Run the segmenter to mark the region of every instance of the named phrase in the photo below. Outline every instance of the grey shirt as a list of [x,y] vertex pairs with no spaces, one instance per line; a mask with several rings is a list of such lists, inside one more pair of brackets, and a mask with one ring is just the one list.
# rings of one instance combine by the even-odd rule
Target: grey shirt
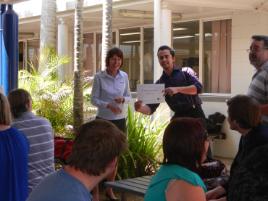
[[[268,61],[262,65],[261,69],[254,74],[252,80],[248,89],[247,95],[251,97],[260,104],[268,104]],[[268,116],[264,115],[262,117],[263,122],[266,124],[268,124]]]
[[35,115],[31,112],[25,112],[18,118],[14,119],[12,126],[24,133],[27,138],[29,142],[30,147],[28,161],[28,167],[29,175],[28,173],[29,194],[35,186],[47,175],[54,172],[54,139],[52,127],[50,123],[47,119],[39,117]]

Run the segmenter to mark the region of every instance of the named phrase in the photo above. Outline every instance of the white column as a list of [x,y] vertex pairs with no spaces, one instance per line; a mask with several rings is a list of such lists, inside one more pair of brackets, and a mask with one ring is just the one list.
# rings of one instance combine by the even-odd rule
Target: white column
[[167,4],[163,2],[162,4],[162,8],[161,10],[162,14],[161,19],[161,45],[167,45],[171,47],[172,43],[171,39],[172,33],[172,11],[169,9],[168,8]]
[[168,5],[160,0],[154,0],[154,81],[156,81],[160,77],[162,73],[162,69],[158,62],[157,53],[158,48],[162,45],[167,45],[171,47],[172,43],[172,38],[171,40],[172,32],[172,12],[168,7]]
[[[68,56],[68,48],[69,50],[68,43],[68,27],[64,22],[62,18],[59,20],[58,29],[58,42],[57,47],[58,55],[61,56]],[[61,65],[58,70],[59,77],[61,80],[65,80],[68,76],[69,78],[68,67],[69,67],[68,64],[63,64],[65,65]]]
[[199,68],[198,77],[200,82],[202,83],[203,81],[203,56],[204,52],[203,47],[203,37],[204,33],[203,35],[204,31],[203,20],[199,20],[199,31],[200,29],[199,36]]
[[93,77],[96,73],[97,65],[97,58],[96,60],[97,55],[96,50],[97,49],[96,46],[97,48],[96,43],[96,32],[94,32],[93,35],[93,46],[92,51],[93,55],[92,59],[93,57],[93,72],[92,70]]
[[154,61],[154,82],[159,78],[162,72],[162,69],[160,65],[159,64],[157,56],[157,51],[159,47],[161,44],[161,0],[154,0],[154,51],[153,55]]
[[140,63],[139,61],[140,67],[140,82],[138,83],[143,84],[144,82],[144,68],[143,64],[144,58],[144,27],[141,27],[140,32],[141,32],[140,45]]
[[120,40],[119,33],[119,29],[116,29],[115,34],[116,32],[116,37],[115,35],[116,39],[115,43],[117,44],[115,44],[117,48],[118,47],[120,46],[119,41]]

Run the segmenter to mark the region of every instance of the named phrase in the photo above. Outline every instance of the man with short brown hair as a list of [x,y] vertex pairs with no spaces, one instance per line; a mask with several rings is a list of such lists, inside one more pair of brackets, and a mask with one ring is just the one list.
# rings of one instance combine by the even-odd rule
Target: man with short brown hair
[[126,137],[116,126],[109,122],[104,120],[95,120],[84,124],[79,128],[76,139],[75,139],[72,152],[67,162],[66,166],[57,172],[52,174],[43,180],[32,193],[27,201],[46,201],[50,200],[57,201],[92,201],[92,196],[90,192],[95,186],[112,172],[115,170],[119,155],[125,150],[127,146]]
[[[161,77],[156,82],[156,84],[164,84],[165,86],[164,92],[165,100],[169,107],[174,113],[172,118],[179,117],[187,117],[200,118],[205,126],[205,115],[202,108],[202,102],[198,94],[201,93],[203,87],[201,83],[194,77],[188,73],[182,71],[179,67],[175,65],[175,51],[169,46],[164,45],[159,47],[157,54],[159,62],[163,70]],[[159,105],[160,104],[143,104],[141,100],[137,100],[134,105],[136,111],[148,115],[150,115],[154,113]]]

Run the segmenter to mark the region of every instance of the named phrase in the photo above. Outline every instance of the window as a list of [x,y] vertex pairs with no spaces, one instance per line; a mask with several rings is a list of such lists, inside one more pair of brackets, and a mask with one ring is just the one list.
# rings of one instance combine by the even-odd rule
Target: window
[[218,21],[204,22],[204,33],[203,37],[204,45],[204,55],[203,59],[204,63],[203,65],[204,71],[203,77],[204,83],[204,92],[219,93],[231,93],[231,20],[220,20]]
[[145,84],[149,83],[153,83],[153,77],[154,69],[153,71],[154,63],[154,56],[153,49],[154,51],[153,42],[153,28],[144,28],[144,47],[143,66],[144,82]]
[[122,69],[124,71],[128,74],[130,86],[130,91],[135,91],[136,89],[137,84],[140,83],[140,28],[131,28],[129,29],[123,29],[119,30],[119,41],[120,47],[124,54],[124,59]]
[[191,67],[198,75],[199,69],[199,24],[196,20],[196,22],[191,22],[179,23],[173,24],[173,47],[175,50],[175,61],[178,66],[183,67]]
[[[179,23],[173,23],[173,46],[176,53],[175,57],[177,65],[181,67],[187,66],[192,68],[199,76],[202,80],[204,88],[203,87],[203,92],[208,93],[230,93],[231,89],[231,20],[220,20],[216,21],[203,22],[204,31],[202,36],[200,36],[199,25],[199,21]],[[201,47],[203,50],[203,63],[199,65],[199,57],[201,56],[199,52],[199,37],[201,37],[203,46]],[[199,68],[202,68],[203,75],[199,75]]]
[[[38,69],[39,61],[39,45],[40,41],[37,39],[35,40],[28,40],[27,43],[27,63],[29,63],[33,64],[33,66],[37,69]],[[31,70],[28,65],[27,66],[27,70]]]
[[[96,51],[96,72],[99,72],[101,69],[101,61],[102,63],[101,59],[102,45],[102,35],[103,34],[100,33],[96,34],[96,46],[97,44]],[[115,46],[116,42],[115,43],[116,38],[116,36],[115,38],[116,34],[114,31],[112,34],[112,46]]]
[[93,33],[86,33],[88,34],[84,34],[84,42],[83,46],[84,50],[83,55],[84,56],[83,61],[83,67],[86,74],[86,75],[93,76],[93,69],[94,67],[93,60],[94,54],[93,56],[94,51],[93,50],[94,46],[93,37]]

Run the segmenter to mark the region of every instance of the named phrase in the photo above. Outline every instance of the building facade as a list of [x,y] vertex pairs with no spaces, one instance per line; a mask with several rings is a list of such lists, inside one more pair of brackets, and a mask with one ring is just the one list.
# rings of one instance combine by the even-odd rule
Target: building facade
[[[131,91],[135,92],[138,83],[152,83],[161,75],[162,71],[157,59],[156,51],[160,45],[168,45],[174,47],[176,54],[176,64],[181,67],[189,66],[194,69],[204,86],[202,97],[204,110],[207,115],[217,112],[225,114],[227,109],[225,101],[233,95],[246,93],[254,71],[253,67],[249,63],[246,51],[249,47],[251,34],[268,34],[268,3],[255,0],[233,0],[227,1],[215,0],[114,0],[112,14],[113,45],[121,48],[124,53],[123,70],[129,74]],[[14,8],[20,17],[19,26],[20,68],[27,68],[27,62],[31,61],[38,67],[38,59],[40,39],[40,24],[41,4],[31,0],[15,4]],[[85,73],[90,76],[104,68],[101,64],[102,18],[102,1],[84,0],[83,20],[84,52],[83,61]],[[58,22],[57,33],[57,46],[59,54],[73,56],[73,34],[74,0],[57,0],[57,18]],[[227,134],[226,140],[214,140],[213,145],[213,151],[215,155],[226,157],[233,157],[237,150],[240,135],[230,130],[226,122],[222,131]],[[61,72],[63,76],[72,77],[72,62]],[[36,5],[35,9],[28,8]],[[21,9],[24,4],[26,9]]]

